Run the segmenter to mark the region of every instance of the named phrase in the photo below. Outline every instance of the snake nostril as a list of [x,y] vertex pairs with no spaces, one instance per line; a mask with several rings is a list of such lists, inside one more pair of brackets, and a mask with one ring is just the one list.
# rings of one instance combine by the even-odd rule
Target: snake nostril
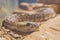
[[27,23],[26,26],[30,26],[30,23]]

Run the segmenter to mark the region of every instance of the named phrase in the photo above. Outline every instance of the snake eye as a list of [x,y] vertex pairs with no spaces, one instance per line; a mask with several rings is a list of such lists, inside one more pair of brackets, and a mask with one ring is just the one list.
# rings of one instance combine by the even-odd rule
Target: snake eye
[[27,23],[26,26],[30,26],[30,23]]

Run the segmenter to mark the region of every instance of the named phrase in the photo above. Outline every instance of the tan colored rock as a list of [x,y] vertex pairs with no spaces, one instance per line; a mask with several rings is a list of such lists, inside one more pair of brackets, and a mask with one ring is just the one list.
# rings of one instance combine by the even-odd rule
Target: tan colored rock
[[56,18],[49,20],[45,23],[43,25],[42,24],[40,28],[42,28],[41,32],[44,28],[44,31],[46,31],[52,34],[53,34],[53,39],[56,40],[60,40],[60,16],[59,14]]

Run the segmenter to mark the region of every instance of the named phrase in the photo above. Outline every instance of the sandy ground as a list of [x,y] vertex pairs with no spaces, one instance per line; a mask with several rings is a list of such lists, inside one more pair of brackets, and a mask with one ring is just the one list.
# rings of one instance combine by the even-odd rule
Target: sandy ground
[[56,17],[49,20],[40,26],[39,31],[34,32],[26,37],[24,40],[60,40],[60,15],[56,16]]

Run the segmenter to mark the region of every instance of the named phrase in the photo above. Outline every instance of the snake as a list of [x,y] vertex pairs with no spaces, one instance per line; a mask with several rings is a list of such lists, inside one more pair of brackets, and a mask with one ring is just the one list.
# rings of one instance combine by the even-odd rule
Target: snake
[[24,32],[26,33],[29,32],[27,33],[32,32],[36,30],[40,28],[39,27],[42,21],[43,22],[44,22],[55,17],[56,15],[55,11],[51,8],[47,7],[43,8],[45,7],[41,8],[40,8],[33,11],[27,12],[29,11],[25,12],[14,12],[10,15],[7,16],[3,21],[2,26],[15,30],[20,32]]

